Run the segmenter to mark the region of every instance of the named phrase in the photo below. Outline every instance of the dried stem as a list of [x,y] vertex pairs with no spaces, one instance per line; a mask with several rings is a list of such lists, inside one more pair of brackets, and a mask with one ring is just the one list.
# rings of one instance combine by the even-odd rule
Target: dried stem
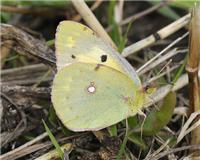
[[140,75],[141,75],[151,70],[155,67],[161,64],[164,64],[166,60],[170,59],[174,56],[180,53],[186,53],[188,50],[187,49],[183,50],[177,50],[177,48],[173,49],[166,54],[162,56],[150,64],[145,67],[144,69],[137,73]]
[[125,19],[119,23],[120,27],[122,25],[124,25],[130,22],[131,21],[133,21],[137,19],[141,18],[146,15],[151,13],[159,9],[160,8],[161,8],[167,5],[168,1],[161,1],[161,2],[155,5],[154,5],[151,7],[139,13],[129,17]]
[[200,145],[191,145],[189,146],[185,146],[177,148],[171,149],[168,151],[164,151],[160,153],[154,157],[152,157],[152,159],[157,160],[158,160],[172,153],[181,152],[179,151],[187,150],[191,149],[189,150],[200,150]]
[[[1,46],[4,46],[8,48],[14,49],[17,53],[31,57],[34,57],[51,66],[54,66],[55,64],[55,56],[53,50],[48,47],[45,41],[43,41],[34,37],[22,30],[18,28],[11,25],[5,24],[1,24],[1,34],[0,32],[1,38]],[[10,40],[11,41],[13,42],[11,46],[10,44]]]
[[[96,0],[90,8],[92,12],[93,11],[95,10],[102,4],[103,0]],[[73,21],[79,21],[83,18],[79,15],[81,14],[79,14],[73,17],[72,18]]]
[[106,32],[103,27],[100,23],[96,18],[95,16],[87,5],[83,0],[80,0],[74,1],[73,0],[71,1],[76,9],[85,21],[91,28],[92,29],[102,38],[114,48],[116,49],[117,48],[113,41],[112,40]]
[[146,38],[135,43],[125,48],[122,53],[122,56],[126,57],[139,51],[144,48],[149,46],[156,42],[158,40],[163,39],[167,37],[183,27],[188,24],[188,23],[190,19],[191,14],[188,14],[174,22],[163,28],[154,34],[151,35]]
[[[130,23],[128,22],[132,22],[145,16],[159,9],[160,8],[161,8],[167,5],[169,1],[163,1],[159,3],[155,5],[154,5],[151,7],[138,13],[126,18],[118,23],[118,24],[121,28],[123,25]],[[109,32],[113,29],[112,26],[110,26],[105,30],[108,32]]]
[[[0,155],[0,160],[12,160],[20,158],[24,156],[32,153],[41,149],[52,146],[52,142],[47,141],[45,142],[39,142],[44,139],[48,134],[46,132],[38,136],[32,140],[12,150],[4,154]],[[69,139],[74,139],[83,135],[88,134],[86,133],[79,133],[81,134],[76,134],[71,136],[65,137],[58,139],[58,142],[63,142],[61,143],[71,140]]]
[[[46,160],[59,159],[59,155],[57,151],[56,150],[55,148],[54,150],[52,150],[39,157],[38,157],[34,160]],[[64,152],[67,152],[69,154],[71,150],[73,145],[71,144],[73,143],[67,143],[61,146],[61,150]]]
[[1,92],[2,92],[7,95],[18,94],[39,98],[43,98],[48,99],[50,98],[51,88],[47,87],[40,87],[34,88],[30,86],[22,86],[14,85],[10,86],[6,85],[2,85],[1,88]]
[[186,32],[186,33],[181,36],[182,37],[179,37],[165,48],[155,56],[147,62],[137,70],[138,74],[139,72],[144,73],[142,72],[143,70],[143,69],[148,67],[148,65],[149,65],[164,53],[172,47],[179,42],[188,35],[188,32]]
[[[190,107],[190,111],[193,112],[200,111],[200,87],[198,75],[198,70],[200,58],[200,7],[198,6],[193,9],[191,22],[190,23],[190,29],[189,48],[189,54],[188,63],[186,69],[188,73],[189,81],[189,93]],[[200,144],[200,127],[198,127],[192,132],[191,143],[194,144]]]
[[47,82],[52,81],[53,77],[53,74],[49,74],[49,75],[42,79],[43,75],[45,75],[45,73],[47,73],[49,68],[43,64],[35,64],[33,65],[29,65],[21,67],[9,69],[5,69],[1,71],[1,84],[4,85],[28,85],[36,83],[42,80],[42,82]]

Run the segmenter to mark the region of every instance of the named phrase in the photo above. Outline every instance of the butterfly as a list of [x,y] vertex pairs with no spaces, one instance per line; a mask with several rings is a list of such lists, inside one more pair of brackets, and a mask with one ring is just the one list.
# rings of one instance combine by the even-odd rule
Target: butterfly
[[73,131],[96,131],[107,127],[117,123],[128,117],[133,116],[142,108],[146,94],[143,92],[141,82],[137,74],[130,64],[116,51],[108,44],[106,43],[99,37],[88,27],[79,23],[71,21],[62,21],[57,27],[55,44],[56,52],[56,59],[57,71],[53,83],[51,96],[52,102],[57,115],[64,125],[69,129]]

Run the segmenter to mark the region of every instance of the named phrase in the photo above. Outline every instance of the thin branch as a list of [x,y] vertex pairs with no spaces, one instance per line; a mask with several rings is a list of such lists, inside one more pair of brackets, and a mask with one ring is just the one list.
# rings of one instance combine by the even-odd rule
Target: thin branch
[[150,64],[156,59],[159,57],[173,46],[179,42],[188,35],[188,32],[185,33],[185,34],[178,38],[172,43],[170,44],[159,53],[147,62],[137,70],[138,74],[140,72]]
[[[1,45],[2,45],[8,48],[14,49],[17,53],[31,57],[34,57],[38,59],[42,62],[51,66],[54,66],[55,64],[55,56],[53,50],[49,48],[45,42],[46,41],[42,41],[39,39],[35,38],[29,34],[18,28],[11,25],[5,24],[1,24],[1,34],[0,32],[1,38]],[[10,47],[9,43],[7,43],[11,41],[13,42],[11,46]]]
[[169,36],[183,27],[188,24],[191,16],[191,14],[188,14],[183,17],[172,23],[156,32],[156,33],[151,35],[146,38],[135,43],[125,48],[122,53],[122,56],[126,57],[139,51],[151,45],[157,41],[157,40],[164,39]]
[[17,105],[14,103],[12,99],[2,92],[0,92],[0,96],[6,100],[8,102],[15,107],[15,108],[19,113],[21,117],[21,119],[17,126],[15,127],[14,131],[13,131],[9,134],[6,135],[4,139],[2,139],[1,146],[2,147],[4,146],[11,141],[16,138],[20,136],[25,130],[27,126],[27,119],[26,115],[22,109]]
[[[52,142],[46,142],[36,143],[38,142],[45,138],[49,134],[44,133],[40,135],[34,139],[22,145],[21,146],[2,155],[0,155],[0,159],[5,160],[11,160],[19,158],[34,152],[47,147],[52,146]],[[88,134],[86,133],[79,133],[81,134],[77,134],[70,136],[59,139],[58,138],[58,142],[65,142],[65,141],[79,137],[82,135]]]
[[42,98],[49,99],[50,97],[51,89],[48,87],[39,87],[35,88],[30,86],[22,86],[14,85],[10,86],[6,85],[2,85],[1,88],[1,92],[5,93],[7,95],[18,94],[34,97],[38,98]]
[[[145,86],[153,82],[154,81],[155,81],[160,78],[167,74],[169,72],[171,72],[178,68],[180,65],[174,65],[176,66],[172,66],[169,70],[170,71],[165,71],[147,80],[143,85]],[[180,64],[181,64],[181,63],[180,62]]]
[[106,32],[103,27],[100,23],[96,18],[95,16],[87,5],[84,1],[85,0],[81,0],[73,1],[73,0],[71,1],[76,9],[85,21],[91,28],[92,29],[102,38],[109,44],[114,48],[116,49],[117,48],[113,41],[112,40]]
[[148,102],[145,105],[144,103],[144,107],[148,107],[163,99],[170,91],[176,91],[182,88],[188,84],[188,78],[187,74],[184,74],[180,77],[179,78],[173,86],[169,84],[162,87],[158,88],[156,92],[151,95],[150,96],[150,97],[152,100]]
[[129,17],[125,19],[119,23],[120,27],[122,25],[124,25],[130,22],[130,21],[134,21],[138,19],[143,17],[144,16],[153,12],[159,9],[160,8],[161,8],[167,5],[168,3],[168,1],[163,1],[159,3],[155,5],[154,5],[151,7],[139,13]]
[[189,133],[187,131],[189,127],[196,117],[200,115],[200,112],[194,112],[194,114],[193,112],[185,123],[181,130],[177,139],[177,143],[176,141],[177,145],[185,136],[186,135]]
[[[28,65],[26,66],[2,70],[0,76],[1,74],[1,84],[4,85],[28,85],[36,83],[42,80],[42,82],[48,82],[53,80],[53,73],[49,74],[49,75],[42,79],[43,75],[47,72],[48,72],[49,67],[48,67],[43,64],[36,64],[32,65]],[[37,50],[36,53],[38,52]]]
[[[54,149],[46,153],[41,156],[38,157],[34,160],[47,160],[58,159],[60,158],[58,152],[57,153],[56,149]],[[67,152],[67,154],[68,154],[72,151],[73,145],[72,143],[67,143],[63,145],[62,144],[61,149],[64,153]],[[67,159],[64,157],[63,160],[70,160],[69,159],[68,155],[67,157]]]
[[157,160],[158,160],[170,154],[178,152],[185,150],[200,150],[200,145],[191,145],[189,146],[185,146],[173,149],[172,149],[169,151],[165,151],[160,153],[154,157],[152,157],[152,159]]
[[166,54],[162,56],[158,59],[156,60],[152,63],[147,66],[139,72],[139,75],[141,75],[151,70],[160,64],[161,64],[167,60],[180,53],[185,53],[189,50],[188,49],[182,50],[177,50],[176,48],[170,51]]
[[[200,86],[199,82],[198,71],[200,64],[200,6],[198,6],[193,9],[191,22],[190,25],[190,29],[189,48],[189,54],[188,63],[186,67],[187,73],[188,71],[189,83],[189,91],[190,111],[192,112],[196,112],[200,110]],[[191,143],[194,144],[200,144],[200,127],[198,127],[192,132],[192,136]],[[200,153],[197,155],[200,156]]]
[[[92,10],[90,11],[94,11],[95,10],[102,4],[103,0],[96,0],[93,4],[90,9]],[[83,18],[79,15],[81,14],[79,14],[73,17],[72,18],[73,21],[79,21]]]
[[[119,26],[122,26],[130,22],[132,22],[145,16],[159,9],[160,8],[161,8],[167,5],[168,3],[168,1],[163,1],[145,10],[131,16],[123,20],[118,23]],[[108,32],[110,32],[112,30],[112,26],[110,26],[105,30]]]

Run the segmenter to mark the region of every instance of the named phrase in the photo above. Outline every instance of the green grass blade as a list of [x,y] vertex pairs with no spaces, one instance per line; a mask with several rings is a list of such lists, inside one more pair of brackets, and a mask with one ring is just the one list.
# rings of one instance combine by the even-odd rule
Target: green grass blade
[[108,131],[111,137],[116,136],[117,136],[117,125],[113,125],[109,127],[108,126]]
[[128,33],[132,25],[133,20],[132,22],[131,20],[131,23],[130,21],[126,30],[126,32],[124,36],[120,36],[120,41],[119,42],[118,49],[119,53],[121,53],[125,47],[127,41]]
[[55,39],[51,39],[51,40],[46,41],[46,44],[49,46],[51,46],[55,44]]
[[148,148],[147,145],[146,145],[144,140],[140,138],[142,137],[141,136],[134,133],[130,133],[128,137],[128,140],[135,144],[136,145],[140,147],[140,149],[145,150]]
[[128,135],[125,135],[125,139],[124,137],[121,147],[120,145],[120,149],[116,158],[116,160],[121,160],[124,153],[125,153],[125,149],[128,139]]
[[195,2],[198,6],[200,3],[200,1],[198,0],[184,0],[186,1],[182,0],[174,0],[176,1],[172,1],[172,2],[168,4],[171,6],[183,9],[187,10],[192,8],[195,4]]
[[[171,8],[172,7],[166,6],[161,8],[157,11],[164,16],[173,20],[176,20],[180,18],[180,16]],[[152,1],[148,3],[151,3],[153,5],[157,5],[158,3],[162,3],[160,0],[158,1]]]
[[47,132],[50,139],[56,149],[56,150],[58,153],[61,159],[63,160],[64,154],[62,150],[61,149],[61,148],[56,139],[48,127],[44,120],[42,120],[44,126],[46,131]]
[[183,71],[187,62],[188,56],[188,54],[187,54],[182,65],[179,67],[173,79],[172,83],[175,84],[176,82],[182,74]]

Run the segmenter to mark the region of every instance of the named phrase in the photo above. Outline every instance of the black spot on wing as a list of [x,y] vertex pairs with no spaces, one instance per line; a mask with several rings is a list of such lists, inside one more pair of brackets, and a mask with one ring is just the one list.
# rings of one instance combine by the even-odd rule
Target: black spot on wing
[[101,55],[101,62],[106,62],[107,60],[107,55]]
[[71,56],[74,60],[76,57],[76,56],[72,54]]

